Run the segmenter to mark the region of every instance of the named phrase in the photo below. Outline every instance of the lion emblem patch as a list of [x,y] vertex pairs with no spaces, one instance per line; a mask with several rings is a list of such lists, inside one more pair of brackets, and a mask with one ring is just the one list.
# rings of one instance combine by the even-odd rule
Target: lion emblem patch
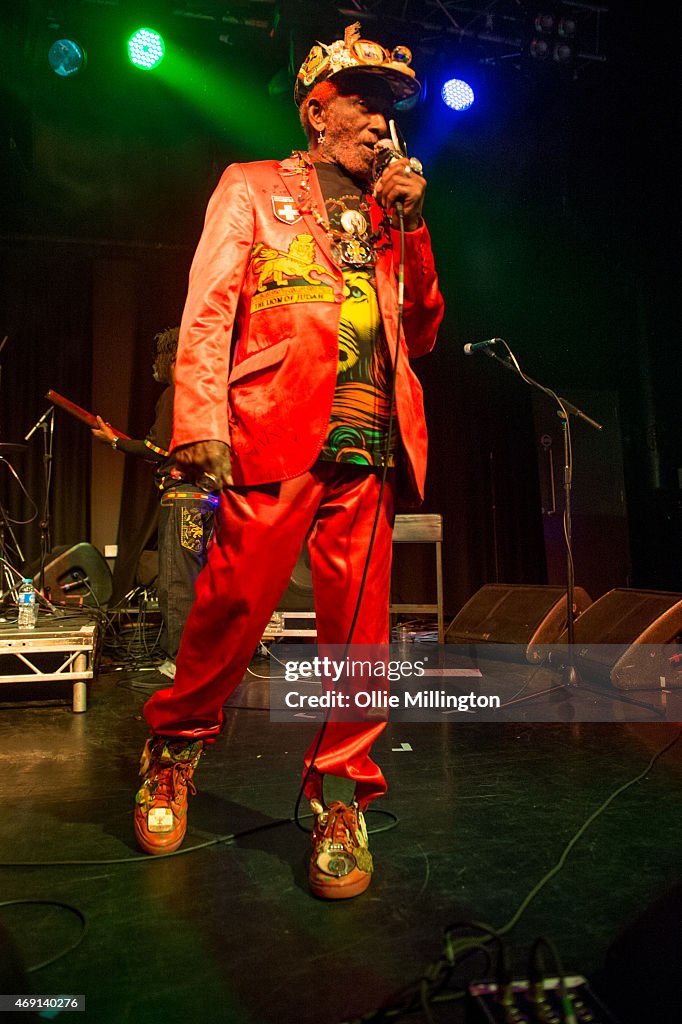
[[298,279],[311,284],[320,284],[320,278],[323,274],[333,279],[333,274],[315,260],[315,246],[313,238],[310,234],[298,234],[291,242],[286,252],[266,247],[263,243],[256,243],[253,252],[253,269],[259,276],[256,292],[265,291],[268,285],[283,286],[293,279]]

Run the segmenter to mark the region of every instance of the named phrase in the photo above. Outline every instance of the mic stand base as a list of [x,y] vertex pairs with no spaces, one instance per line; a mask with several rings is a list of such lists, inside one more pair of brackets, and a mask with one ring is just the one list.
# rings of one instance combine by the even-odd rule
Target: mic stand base
[[572,688],[578,688],[579,684],[579,679],[577,671],[574,665],[570,664],[564,668],[563,675],[563,685]]
[[[569,664],[557,666],[557,670],[562,674],[559,682],[536,692],[523,695],[502,704],[501,709],[529,702],[548,695],[561,691],[568,693],[585,691],[612,701],[617,701],[645,709],[660,718],[665,718],[665,710],[627,695],[610,693],[602,687],[588,684],[579,675],[575,665],[569,662]],[[536,671],[543,666],[536,666]]]

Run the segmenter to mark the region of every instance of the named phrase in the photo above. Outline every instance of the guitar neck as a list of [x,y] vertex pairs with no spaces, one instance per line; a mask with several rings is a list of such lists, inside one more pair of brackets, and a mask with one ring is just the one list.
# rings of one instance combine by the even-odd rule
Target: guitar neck
[[[96,429],[99,427],[96,416],[67,399],[55,391],[51,389],[46,394],[47,400],[54,404],[85,424],[92,429]],[[128,435],[117,429],[112,427],[111,429],[116,436],[125,439],[129,439]]]

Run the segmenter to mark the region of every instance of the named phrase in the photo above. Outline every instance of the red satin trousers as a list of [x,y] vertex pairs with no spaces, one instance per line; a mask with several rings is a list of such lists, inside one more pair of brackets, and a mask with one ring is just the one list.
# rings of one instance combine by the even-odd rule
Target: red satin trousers
[[[157,690],[145,705],[144,714],[154,734],[201,737],[211,742],[223,727],[223,705],[241,681],[271,616],[287,586],[304,541],[307,536],[314,592],[318,644],[345,644],[355,610],[380,491],[380,475],[357,466],[318,462],[311,470],[289,481],[252,488],[233,488],[222,492],[207,563],[196,582],[196,599],[184,629],[173,688]],[[387,723],[375,719],[370,722],[328,722],[305,789],[306,796],[320,798],[323,774],[352,778],[356,784],[356,796],[361,808],[386,791],[385,777],[369,755],[373,743]],[[384,492],[366,583],[352,641],[359,644],[388,643],[388,613],[394,508],[391,470]],[[304,775],[317,744],[317,736],[306,751]]]

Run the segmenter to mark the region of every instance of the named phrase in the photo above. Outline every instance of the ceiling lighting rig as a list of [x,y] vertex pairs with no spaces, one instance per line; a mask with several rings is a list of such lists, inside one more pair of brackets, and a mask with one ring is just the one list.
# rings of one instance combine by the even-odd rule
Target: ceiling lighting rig
[[339,17],[360,20],[370,30],[375,23],[397,32],[402,25],[413,33],[413,47],[429,52],[440,51],[451,41],[459,41],[463,49],[476,50],[479,60],[487,63],[510,62],[521,68],[528,57],[570,67],[577,72],[587,64],[606,61],[602,41],[604,16],[609,12],[607,6],[576,0],[552,0],[547,4],[530,3],[526,0],[403,0],[402,4],[391,0],[354,0],[344,4],[329,2],[326,6]]

